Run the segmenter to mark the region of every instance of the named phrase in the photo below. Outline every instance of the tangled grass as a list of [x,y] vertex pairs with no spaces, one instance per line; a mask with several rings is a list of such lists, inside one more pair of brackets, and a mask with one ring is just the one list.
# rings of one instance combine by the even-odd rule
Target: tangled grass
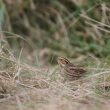
[[[0,3],[0,108],[3,110],[43,110],[105,110],[109,110],[110,106],[110,71],[109,67],[110,63],[109,60],[110,48],[109,41],[110,27],[109,10],[110,12],[109,0],[102,1],[96,0],[33,0],[29,0],[25,1],[21,0],[17,1],[9,0],[1,0]],[[79,80],[63,83],[60,68],[57,66],[51,66],[47,63],[55,63],[57,56],[61,56],[61,55],[69,57],[72,62],[77,63],[84,66],[85,69],[87,69],[87,76],[83,77]]]
[[[68,57],[77,59],[81,56],[89,55],[91,54],[96,57],[101,58],[109,58],[110,51],[109,40],[110,29],[109,23],[110,25],[109,15],[110,17],[109,10],[110,12],[109,0],[104,0],[106,1],[100,0],[77,0],[79,1],[73,0],[53,0],[55,1],[47,0],[36,0],[38,1],[33,0],[21,1],[5,0],[3,1],[1,0],[0,4],[1,4],[0,18],[1,26],[2,30],[3,30],[15,33],[20,35],[30,43],[34,49],[31,49],[31,51],[38,50],[40,60],[41,59],[43,59],[43,62],[47,63],[52,61],[50,60],[53,59],[52,63],[56,63],[55,60],[57,57],[63,55]],[[24,42],[19,38],[14,39],[16,38],[11,37],[12,35],[7,34],[12,38],[7,40],[13,48],[16,49],[22,47]],[[30,48],[26,46],[25,46],[25,48]],[[28,55],[31,52],[29,51]]]
[[18,58],[15,57],[13,53],[10,49],[6,42],[2,41],[1,43],[0,52],[0,61],[1,59],[0,66],[0,103],[1,109],[14,110],[34,110],[38,109],[39,110],[69,110],[81,110],[79,109],[88,110],[105,110],[103,109],[109,110],[110,104],[109,106],[110,98],[110,77],[109,72],[110,74],[110,69],[105,65],[100,64],[88,67],[85,68],[89,70],[88,71],[87,76],[83,77],[80,79],[75,81],[67,82],[62,82],[62,78],[60,68],[56,67],[43,67],[39,66],[34,67],[34,66],[23,63],[22,58],[22,50]]

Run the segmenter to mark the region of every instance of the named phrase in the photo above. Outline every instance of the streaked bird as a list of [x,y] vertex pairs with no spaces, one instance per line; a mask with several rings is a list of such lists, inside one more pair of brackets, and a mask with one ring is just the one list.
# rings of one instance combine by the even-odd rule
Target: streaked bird
[[63,57],[58,57],[57,61],[58,63],[63,69],[64,70],[62,76],[63,74],[64,79],[66,80],[70,80],[70,81],[79,79],[81,77],[85,74],[83,73],[86,73],[86,70],[81,67],[76,66],[70,62],[67,58]]

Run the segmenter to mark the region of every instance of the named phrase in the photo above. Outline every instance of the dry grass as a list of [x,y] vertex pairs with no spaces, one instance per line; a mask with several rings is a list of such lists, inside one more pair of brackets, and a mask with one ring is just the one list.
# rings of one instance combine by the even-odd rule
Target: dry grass
[[110,81],[109,83],[110,75],[109,76],[110,71],[109,68],[102,67],[102,65],[95,65],[98,66],[93,68],[88,67],[88,75],[76,81],[68,82],[62,82],[62,78],[60,70],[58,67],[51,67],[47,68],[33,67],[29,65],[23,63],[21,60],[22,50],[21,52],[18,59],[14,57],[13,53],[12,52],[9,48],[7,44],[7,43],[2,41],[1,43],[0,54],[0,61],[1,59],[0,68],[0,105],[2,110],[36,110],[36,109],[41,110],[81,110],[105,110],[103,109],[109,110],[110,104],[109,106],[110,98]]
[[[0,21],[3,25],[2,29],[11,32],[24,36],[29,43],[40,53],[39,58],[43,60],[43,62],[48,63],[46,62],[51,62],[52,57],[55,64],[55,60],[57,56],[64,55],[71,58],[78,58],[82,56],[92,54],[97,57],[103,58],[104,57],[109,57],[110,51],[109,41],[110,27],[109,25],[110,23],[109,15],[110,17],[109,10],[110,12],[109,0],[102,1],[100,0],[77,0],[79,1],[73,0],[57,0],[53,1],[49,0],[39,0],[35,1],[35,0],[20,1],[6,0],[0,2],[1,6],[1,12]],[[9,36],[10,34],[11,39],[9,39],[6,37],[13,48],[14,46],[15,50],[17,46],[20,47],[24,47],[23,43],[25,42],[18,37],[11,37],[13,35],[8,33]],[[28,54],[32,53],[35,50],[31,49],[30,50]],[[25,48],[29,48],[26,45]],[[5,22],[2,21],[5,19]],[[73,50],[75,51],[70,51]]]
[[[105,2],[97,0],[52,0],[45,1],[37,0],[31,0],[24,1],[22,0],[13,2],[13,0],[1,0],[0,3],[0,33],[3,33],[0,37],[0,109],[5,110],[70,110],[109,110],[110,106],[110,71],[109,67],[110,39],[109,41],[110,28],[109,24],[110,24],[109,14],[110,10],[109,1]],[[57,66],[51,66],[46,62],[53,63],[56,59],[56,57],[63,55],[71,58],[74,63],[78,63],[84,66],[88,71],[86,76],[76,81],[68,82],[63,83],[60,68]],[[18,35],[16,34],[27,36],[26,39]],[[5,31],[1,31],[1,27],[4,30],[8,30],[9,32]],[[104,60],[103,62],[98,58],[103,58]],[[5,23],[3,22],[5,17],[6,15]],[[36,52],[37,54],[38,57],[36,57]],[[108,57],[107,59],[104,57]],[[75,58],[75,60],[72,59]]]

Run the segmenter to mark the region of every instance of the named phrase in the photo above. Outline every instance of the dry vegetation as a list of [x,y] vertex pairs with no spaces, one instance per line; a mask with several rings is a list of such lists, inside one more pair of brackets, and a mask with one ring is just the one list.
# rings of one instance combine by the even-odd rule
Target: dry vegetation
[[1,62],[0,63],[0,105],[2,110],[32,110],[36,109],[41,110],[73,110],[73,109],[77,110],[81,109],[86,110],[105,110],[103,109],[109,110],[110,104],[109,106],[110,98],[109,100],[110,94],[110,83],[109,81],[110,77],[109,72],[110,74],[110,69],[105,65],[100,64],[94,65],[95,67],[91,66],[85,68],[89,70],[88,71],[87,76],[84,77],[78,80],[69,82],[62,82],[62,78],[60,70],[58,67],[49,68],[47,67],[37,67],[39,66],[33,67],[31,66],[22,62],[21,51],[18,58],[14,57],[13,53],[12,52],[9,48],[7,44],[7,43],[2,41],[1,43],[0,58]]
[[[0,68],[0,109],[3,110],[68,110],[109,110],[110,108],[110,67],[109,69],[110,61],[109,62],[110,47],[109,43],[110,41],[110,13],[109,15],[110,9],[109,0],[102,1],[96,0],[29,0],[25,1],[21,0],[16,1],[12,0],[1,0],[0,3]],[[48,65],[51,63],[56,65],[56,58],[61,55],[69,57],[75,64],[83,65],[86,70],[87,68],[87,75],[78,80],[64,83],[62,80],[61,72],[59,66],[55,65]]]

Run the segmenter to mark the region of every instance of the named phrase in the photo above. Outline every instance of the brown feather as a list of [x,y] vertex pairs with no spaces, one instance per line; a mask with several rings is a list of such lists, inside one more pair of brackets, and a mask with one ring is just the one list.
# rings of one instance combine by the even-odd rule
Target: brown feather
[[86,73],[86,70],[85,70],[81,67],[76,66],[70,62],[67,58],[61,57],[60,58],[59,57],[57,61],[60,66],[64,68],[63,69],[66,71],[66,75],[67,74],[72,77],[74,78],[72,79],[76,78],[79,78],[83,76],[84,73]]

